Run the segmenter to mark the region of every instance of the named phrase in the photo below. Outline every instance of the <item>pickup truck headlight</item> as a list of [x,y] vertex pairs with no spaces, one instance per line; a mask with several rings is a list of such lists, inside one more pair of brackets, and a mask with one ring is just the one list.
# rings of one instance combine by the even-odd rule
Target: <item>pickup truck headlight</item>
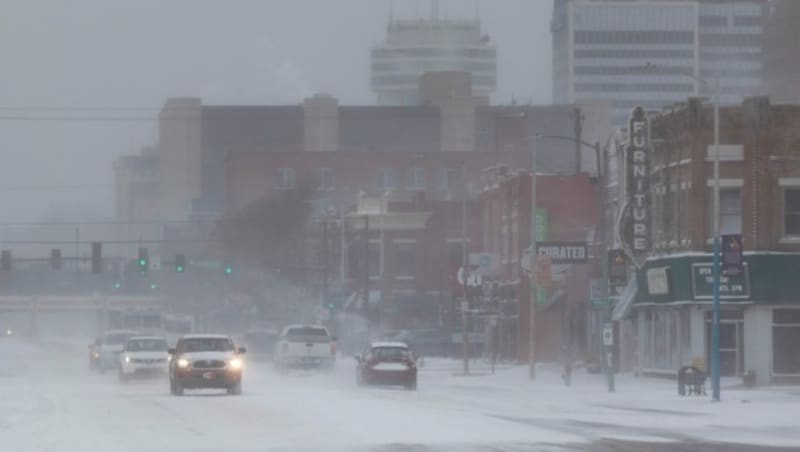
[[177,360],[177,366],[180,368],[187,368],[189,365],[189,361],[185,359],[181,358],[182,359]]
[[131,361],[131,360],[130,356],[125,356],[124,359],[125,363],[130,363]]
[[241,359],[237,358],[232,358],[228,363],[229,368],[233,370],[237,370],[241,369],[242,365],[242,363]]

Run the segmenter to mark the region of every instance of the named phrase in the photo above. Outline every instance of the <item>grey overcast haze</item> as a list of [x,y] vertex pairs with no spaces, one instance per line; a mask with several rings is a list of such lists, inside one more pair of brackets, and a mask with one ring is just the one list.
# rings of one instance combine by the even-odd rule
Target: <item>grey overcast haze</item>
[[[429,17],[431,3],[426,0],[180,0],[3,0],[0,4],[0,108],[0,156],[0,221],[82,220],[111,218],[113,205],[113,159],[156,143],[156,114],[167,97],[201,97],[206,104],[294,104],[317,91],[331,93],[343,104],[375,104],[369,84],[369,50],[384,39],[390,8],[396,18]],[[488,34],[498,48],[498,85],[492,103],[529,102],[542,105],[551,102],[550,0],[441,0],[441,15],[446,18],[480,18],[484,33]]]

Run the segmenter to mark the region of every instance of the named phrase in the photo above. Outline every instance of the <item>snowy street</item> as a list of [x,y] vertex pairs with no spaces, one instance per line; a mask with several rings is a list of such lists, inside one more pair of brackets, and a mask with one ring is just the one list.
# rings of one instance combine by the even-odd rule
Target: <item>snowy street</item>
[[182,398],[170,396],[166,378],[118,383],[115,373],[97,374],[87,370],[86,347],[75,341],[31,343],[12,339],[0,341],[0,444],[3,450],[28,451],[146,451],[411,450],[686,450],[688,444],[724,442],[743,445],[737,449],[722,445],[703,450],[764,450],[763,446],[800,447],[800,391],[788,387],[753,390],[724,388],[722,403],[712,404],[707,397],[677,397],[673,381],[620,376],[615,394],[607,394],[601,376],[578,374],[572,387],[563,387],[556,371],[543,365],[536,383],[527,381],[525,367],[504,366],[491,376],[482,362],[473,361],[478,376],[465,377],[456,375],[461,370],[459,361],[428,360],[420,371],[418,391],[356,387],[353,360],[343,357],[334,373],[293,372],[286,374],[275,373],[267,363],[247,363],[242,397],[231,397],[212,391],[189,392]]

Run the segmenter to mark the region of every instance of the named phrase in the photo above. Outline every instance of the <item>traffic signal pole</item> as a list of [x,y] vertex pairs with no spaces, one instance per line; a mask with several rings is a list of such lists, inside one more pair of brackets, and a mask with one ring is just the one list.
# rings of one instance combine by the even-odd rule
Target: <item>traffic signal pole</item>
[[329,309],[331,320],[333,320],[333,314],[329,304],[328,268],[328,225],[327,220],[323,220],[322,223],[322,275],[322,293],[324,305]]

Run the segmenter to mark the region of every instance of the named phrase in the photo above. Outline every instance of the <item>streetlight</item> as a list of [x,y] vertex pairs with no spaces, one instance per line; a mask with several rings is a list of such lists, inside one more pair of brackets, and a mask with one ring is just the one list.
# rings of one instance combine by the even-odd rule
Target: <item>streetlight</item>
[[[714,127],[713,194],[713,289],[711,363],[712,395],[712,401],[720,401],[720,288],[720,279],[721,275],[720,262],[720,199],[719,164],[720,160],[719,139],[719,74],[715,72],[715,83],[713,87],[707,80],[688,73],[682,75],[704,85],[712,91],[712,100],[714,115]],[[657,65],[647,62],[643,69],[658,69]]]

